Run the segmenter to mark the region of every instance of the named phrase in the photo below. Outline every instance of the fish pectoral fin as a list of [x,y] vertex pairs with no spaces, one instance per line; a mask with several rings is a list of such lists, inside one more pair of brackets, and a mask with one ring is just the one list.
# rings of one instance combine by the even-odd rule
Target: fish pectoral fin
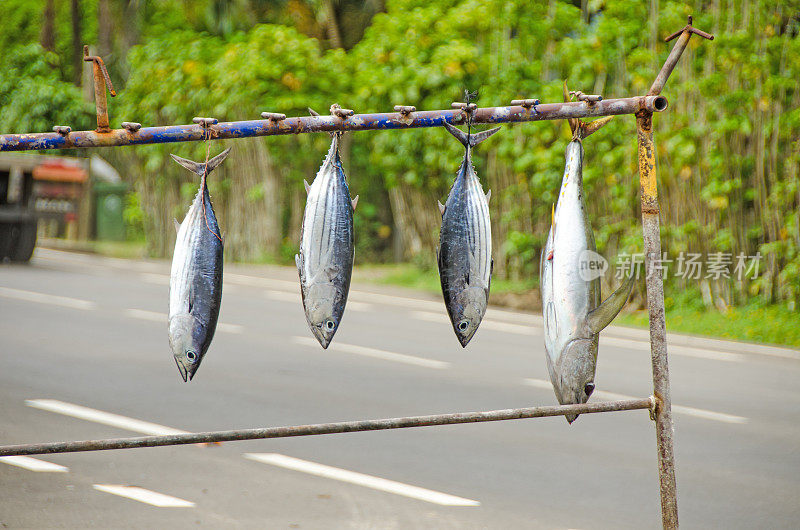
[[437,202],[441,216],[443,217],[445,213],[446,207],[446,206],[441,203],[441,202],[437,200]]
[[174,226],[176,233],[179,232],[180,228],[180,224],[175,217],[173,220]]
[[303,179],[305,180],[303,180],[306,193],[308,194],[310,191],[311,186],[308,184],[307,180]]
[[354,211],[355,211],[359,199],[359,195],[355,195],[357,196],[351,200],[351,204]]
[[327,274],[328,278],[332,280],[334,278],[338,275],[340,271],[340,267],[337,265],[333,264],[329,264],[329,265],[325,267],[325,273]]
[[596,308],[589,313],[587,317],[587,324],[591,332],[596,334],[609,325],[624,306],[632,290],[636,276],[632,275],[630,278]]

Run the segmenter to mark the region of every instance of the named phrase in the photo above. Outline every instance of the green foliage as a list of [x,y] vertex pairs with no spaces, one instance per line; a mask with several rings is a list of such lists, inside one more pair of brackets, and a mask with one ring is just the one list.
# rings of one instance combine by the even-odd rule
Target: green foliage
[[62,81],[57,71],[52,68],[51,63],[55,62],[54,54],[44,51],[38,43],[13,46],[8,53],[0,53],[0,70],[3,74],[0,78],[0,130],[7,133],[41,131],[49,130],[55,125],[69,125],[76,130],[90,128],[91,104],[83,100],[79,89],[72,84]]
[[[359,112],[384,112],[399,104],[439,110],[462,98],[464,89],[479,90],[481,106],[499,106],[521,96],[560,102],[564,79],[571,89],[614,97],[644,94],[673,45],[662,38],[685,24],[687,14],[695,14],[695,26],[717,34],[714,43],[693,37],[664,91],[671,108],[655,117],[663,249],[673,260],[679,252],[762,254],[760,278],[708,280],[704,287],[720,305],[783,302],[793,309],[800,300],[800,130],[800,20],[795,7],[773,2],[625,1],[610,2],[465,0],[388,0],[366,29],[331,17],[326,5],[372,13],[374,3],[345,0],[329,3],[299,0],[275,2],[210,0],[171,2],[144,0],[131,9],[111,3],[117,25],[110,64],[121,95],[109,103],[112,121],[133,120],[150,126],[190,122],[193,116],[210,115],[222,120],[257,119],[263,109],[305,116],[309,106],[324,114],[334,101]],[[387,261],[400,256],[435,272],[434,251],[439,223],[435,200],[445,197],[464,151],[444,130],[348,134],[342,149],[353,195],[360,195],[356,218],[358,261]],[[510,124],[475,151],[474,164],[485,188],[493,191],[491,205],[496,279],[534,280],[561,179],[569,130],[562,122]],[[235,157],[218,170],[210,184],[223,221],[238,218],[226,246],[234,256],[265,256],[289,260],[296,245],[303,199],[301,179],[312,180],[330,140],[322,134],[271,138],[255,143],[236,142]],[[0,125],[4,132],[49,130],[55,123],[92,128],[92,108],[72,84],[72,48],[69,3],[57,3],[55,54],[44,53],[37,43],[44,1],[7,0],[6,33],[0,37]],[[607,256],[641,251],[635,130],[633,117],[620,116],[585,142],[585,196],[600,252]],[[111,155],[136,184],[143,226],[152,254],[169,254],[169,222],[181,215],[198,184],[168,160],[168,152],[202,160],[207,146],[192,144],[119,149]],[[704,307],[697,282],[668,278],[667,292],[694,293],[673,303],[698,310]],[[99,34],[96,1],[84,0],[83,33],[89,43]],[[348,50],[331,49],[330,24],[339,25]]]

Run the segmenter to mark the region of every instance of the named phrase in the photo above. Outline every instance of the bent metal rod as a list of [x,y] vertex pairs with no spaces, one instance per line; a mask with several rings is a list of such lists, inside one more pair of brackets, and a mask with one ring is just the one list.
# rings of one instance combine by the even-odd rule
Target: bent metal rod
[[234,430],[111,439],[12,445],[0,446],[0,457],[10,456],[94,451],[219,442],[306,436],[457,424],[521,419],[644,409],[649,409],[652,415],[656,409],[657,401],[653,396],[649,398],[559,406],[547,406],[474,412],[444,414],[305,425]]

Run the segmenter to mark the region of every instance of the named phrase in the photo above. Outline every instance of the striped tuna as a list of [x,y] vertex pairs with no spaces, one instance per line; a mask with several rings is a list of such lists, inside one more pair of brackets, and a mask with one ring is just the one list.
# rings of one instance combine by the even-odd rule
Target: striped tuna
[[177,236],[171,270],[169,294],[169,342],[177,365],[184,382],[192,379],[209,347],[216,328],[220,308],[222,291],[223,241],[211,202],[207,182],[207,175],[227,157],[230,148],[205,163],[199,163],[171,155],[174,160],[189,170],[201,176],[200,188],[182,224],[175,221]]
[[327,348],[336,332],[341,321],[348,295],[354,258],[354,234],[353,215],[359,196],[351,200],[338,149],[340,133],[334,133],[329,151],[312,184],[305,182],[307,201],[303,219],[300,249],[295,258],[299,274],[304,311],[311,331],[323,348]]
[[475,134],[468,134],[445,122],[446,129],[465,146],[466,151],[445,205],[438,203],[442,217],[438,254],[438,265],[444,301],[456,335],[462,347],[466,347],[478,328],[487,308],[492,266],[491,228],[488,204],[491,192],[484,193],[471,161],[471,149],[500,129],[496,128]]

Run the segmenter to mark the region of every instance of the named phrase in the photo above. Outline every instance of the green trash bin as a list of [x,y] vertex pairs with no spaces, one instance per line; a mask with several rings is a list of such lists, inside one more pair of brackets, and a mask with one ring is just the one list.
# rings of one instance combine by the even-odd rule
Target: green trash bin
[[122,241],[126,239],[126,229],[123,214],[125,203],[125,196],[129,187],[123,183],[112,183],[100,181],[96,181],[93,186],[95,213],[95,234],[97,240]]

